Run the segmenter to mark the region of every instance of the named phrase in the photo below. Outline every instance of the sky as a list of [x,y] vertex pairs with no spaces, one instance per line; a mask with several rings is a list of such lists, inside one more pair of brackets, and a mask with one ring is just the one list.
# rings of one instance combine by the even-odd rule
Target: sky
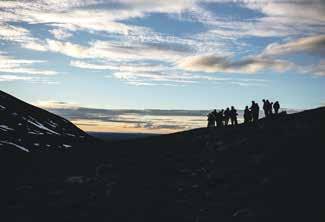
[[0,89],[26,101],[68,118],[81,128],[88,131],[133,132],[147,132],[166,133],[206,126],[206,112],[215,108],[219,109],[233,105],[241,110],[253,100],[260,102],[264,98],[280,101],[282,107],[298,110],[318,107],[325,104],[325,1],[319,0],[302,1],[278,0],[261,1],[243,0],[232,1],[222,0],[34,0],[6,1],[0,0]]

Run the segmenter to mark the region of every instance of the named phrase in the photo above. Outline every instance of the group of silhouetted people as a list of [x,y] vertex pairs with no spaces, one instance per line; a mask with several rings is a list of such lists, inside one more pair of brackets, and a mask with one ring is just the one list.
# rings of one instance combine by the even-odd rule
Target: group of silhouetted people
[[259,111],[260,109],[258,103],[257,103],[254,101],[252,101],[251,107],[246,106],[244,112],[244,123],[256,122],[259,118]]
[[223,110],[217,111],[216,109],[209,113],[208,116],[208,127],[217,127],[226,126],[230,123],[232,125],[237,125],[238,123],[237,118],[238,114],[236,108],[235,110],[234,106],[231,106],[231,108],[226,108],[226,110],[222,109]]
[[[216,109],[209,113],[208,116],[208,127],[216,127],[227,126],[229,123],[229,119],[232,126],[233,125],[237,125],[238,123],[237,118],[238,114],[236,109],[232,105],[231,109],[227,108],[226,110],[222,109],[223,110],[217,111]],[[250,107],[246,106],[244,112],[244,122],[245,124],[250,123],[256,123],[259,118],[260,107],[259,106],[255,101],[252,101],[252,103]],[[266,118],[279,114],[280,105],[278,101],[274,102],[274,103],[267,100],[263,99],[263,107],[264,113]]]
[[[279,113],[280,105],[278,101],[274,102],[276,103],[271,102],[268,100],[263,99],[263,108],[265,116],[266,117],[272,116],[274,114],[278,114]],[[272,109],[274,109],[274,113],[273,113]]]

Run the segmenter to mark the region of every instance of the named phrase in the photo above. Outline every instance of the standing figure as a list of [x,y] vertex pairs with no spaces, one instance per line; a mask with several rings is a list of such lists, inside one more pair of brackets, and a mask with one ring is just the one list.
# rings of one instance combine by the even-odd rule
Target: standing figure
[[269,115],[272,116],[273,114],[273,102],[270,102]]
[[252,118],[252,114],[248,107],[249,106],[246,106],[244,112],[244,123],[246,124],[251,122]]
[[227,126],[229,122],[230,116],[230,111],[229,106],[224,112],[224,116],[225,126]]
[[269,100],[266,100],[267,106],[267,117],[271,116],[272,114],[272,105]]
[[261,100],[263,101],[263,108],[265,116],[266,117],[268,117],[268,112],[269,114],[268,109],[269,105],[267,101],[265,99]]
[[217,125],[217,112],[215,108],[212,112],[213,120],[213,126],[216,127]]
[[278,101],[277,101],[273,104],[273,108],[276,115],[279,113],[280,105]]
[[220,113],[221,123],[220,121],[222,127],[223,125],[224,127],[224,118],[225,120],[224,115],[224,109],[223,109],[218,113]]
[[216,117],[216,110],[214,110],[207,115],[208,117],[208,123],[207,127],[209,128],[210,127],[215,127]]
[[230,114],[231,122],[232,125],[237,125],[238,124],[237,119],[237,114],[238,116],[237,110],[233,107],[235,106],[231,106]]
[[255,101],[252,101],[252,104],[250,110],[251,108],[252,116],[252,121],[255,122],[259,119],[259,106],[256,102],[255,104]]
[[218,127],[222,127],[223,126],[223,122],[224,116],[223,115],[224,111],[222,108],[222,110],[216,113],[216,126]]
[[212,112],[211,112],[209,113],[208,113],[207,117],[208,117],[207,121],[208,121],[207,127],[210,128],[210,127],[214,127],[214,122],[212,114]]

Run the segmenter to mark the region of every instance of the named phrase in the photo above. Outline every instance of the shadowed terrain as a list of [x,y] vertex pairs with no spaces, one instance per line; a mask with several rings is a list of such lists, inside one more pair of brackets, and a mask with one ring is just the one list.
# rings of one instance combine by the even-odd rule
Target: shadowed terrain
[[90,135],[94,137],[102,140],[111,142],[114,141],[130,140],[155,136],[160,135],[158,134],[137,133],[116,133],[96,132],[86,132]]
[[[281,115],[271,119],[260,119],[256,125],[242,125],[219,128],[204,128],[171,134],[131,140],[106,142],[88,136],[66,120],[25,103],[1,92],[0,97],[0,141],[1,197],[0,202],[4,217],[14,221],[149,221],[201,222],[216,221],[324,221],[325,217],[323,200],[325,193],[324,187],[325,107],[288,115]],[[50,144],[53,149],[49,148],[46,144]]]

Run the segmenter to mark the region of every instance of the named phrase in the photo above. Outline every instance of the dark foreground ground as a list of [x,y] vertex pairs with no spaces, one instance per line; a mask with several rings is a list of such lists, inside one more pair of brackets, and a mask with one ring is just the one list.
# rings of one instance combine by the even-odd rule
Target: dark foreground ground
[[154,136],[159,136],[159,134],[155,134],[139,133],[118,133],[100,132],[86,132],[90,135],[98,139],[110,142],[115,141],[131,140],[138,139],[146,138]]
[[[57,149],[42,151],[38,148],[28,153],[7,144],[2,144],[0,151],[0,197],[1,221],[77,221],[160,222],[173,221],[177,222],[254,221],[262,222],[267,221],[325,221],[325,183],[324,178],[325,160],[325,107],[294,114],[283,116],[269,120],[262,119],[255,125],[246,126],[242,125],[217,129],[199,129],[167,135],[117,142],[104,142],[91,138],[82,138],[82,141],[70,141],[72,149]],[[49,134],[44,144],[54,139],[56,145],[60,143],[60,135]],[[0,134],[0,143],[5,140],[4,134]],[[21,141],[29,141],[28,137]]]

